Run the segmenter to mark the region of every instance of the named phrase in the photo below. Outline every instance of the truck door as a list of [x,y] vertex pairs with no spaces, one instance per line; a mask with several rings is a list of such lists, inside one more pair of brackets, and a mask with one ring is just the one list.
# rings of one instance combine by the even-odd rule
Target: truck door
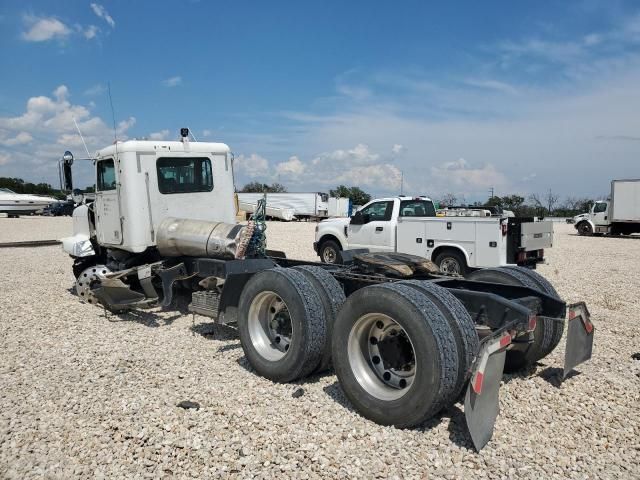
[[595,202],[593,209],[593,214],[592,218],[595,225],[607,225],[610,223],[608,213],[608,202]]
[[99,160],[96,164],[96,196],[94,208],[95,212],[97,236],[100,243],[108,245],[119,245],[123,242],[118,193],[116,169],[113,159]]
[[375,202],[362,209],[361,212],[364,222],[363,224],[349,224],[348,233],[349,248],[368,248],[373,251],[394,251],[395,247],[395,222],[392,222],[392,217],[394,202],[392,200]]

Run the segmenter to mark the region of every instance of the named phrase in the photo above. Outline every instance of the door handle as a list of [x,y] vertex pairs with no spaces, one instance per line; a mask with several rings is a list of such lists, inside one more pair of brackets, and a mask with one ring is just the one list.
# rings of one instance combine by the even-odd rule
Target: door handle
[[375,231],[376,230],[378,232],[379,232],[383,231],[383,227],[376,227]]

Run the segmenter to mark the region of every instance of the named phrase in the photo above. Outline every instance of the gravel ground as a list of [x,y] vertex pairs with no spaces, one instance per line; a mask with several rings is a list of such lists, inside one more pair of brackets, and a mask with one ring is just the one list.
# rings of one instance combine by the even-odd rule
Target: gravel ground
[[[548,264],[539,268],[567,301],[587,300],[597,329],[593,360],[579,367],[579,373],[560,385],[557,376],[564,354],[563,345],[526,375],[505,376],[500,394],[501,412],[492,441],[480,454],[475,454],[465,433],[462,406],[458,404],[419,429],[403,430],[379,426],[357,415],[345,399],[332,373],[292,385],[277,385],[250,372],[234,330],[215,326],[204,317],[193,318],[178,311],[107,315],[97,307],[80,303],[72,292],[71,260],[57,247],[0,249],[0,478],[148,477],[241,478],[257,477],[334,478],[640,478],[640,361],[631,357],[640,350],[639,298],[640,286],[640,238],[585,238],[574,236],[572,226],[556,225],[556,246],[547,252]],[[65,236],[70,219],[28,218],[18,220],[0,219],[0,242]],[[269,223],[269,247],[285,250],[291,256],[315,259],[311,246],[314,223]],[[184,399],[200,403],[199,411],[175,406]],[[303,396],[291,396],[299,388],[304,388]]]

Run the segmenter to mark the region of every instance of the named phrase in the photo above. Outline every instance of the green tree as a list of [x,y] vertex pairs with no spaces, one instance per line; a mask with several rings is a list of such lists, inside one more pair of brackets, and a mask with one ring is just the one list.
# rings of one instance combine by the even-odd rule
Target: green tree
[[250,182],[243,187],[240,191],[242,193],[284,193],[288,191],[285,186],[279,183],[274,183],[270,185],[264,183],[256,182]]
[[350,187],[346,187],[345,185],[340,185],[334,189],[330,190],[330,197],[346,197],[351,199],[353,205],[363,205],[367,203],[371,200],[371,195],[365,192],[358,187],[354,186]]

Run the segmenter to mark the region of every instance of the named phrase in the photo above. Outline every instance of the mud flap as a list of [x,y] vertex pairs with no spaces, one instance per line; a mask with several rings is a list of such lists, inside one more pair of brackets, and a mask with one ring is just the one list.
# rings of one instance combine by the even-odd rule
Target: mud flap
[[468,430],[475,448],[478,452],[491,440],[496,419],[499,413],[499,390],[503,372],[506,353],[505,349],[511,342],[511,335],[506,331],[502,336],[492,339],[481,346],[465,396],[464,411]]
[[589,312],[584,302],[580,302],[568,306],[568,321],[563,380],[567,378],[571,371],[578,365],[588,360],[592,357],[593,338],[595,329],[591,321]]

